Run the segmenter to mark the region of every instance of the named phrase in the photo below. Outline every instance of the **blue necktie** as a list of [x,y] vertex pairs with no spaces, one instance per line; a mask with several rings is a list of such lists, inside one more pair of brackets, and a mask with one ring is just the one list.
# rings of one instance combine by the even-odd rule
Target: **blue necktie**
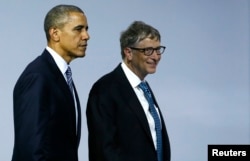
[[65,73],[66,73],[67,81],[67,83],[70,89],[72,94],[73,94],[73,82],[71,69],[68,65],[68,68]]
[[157,112],[155,106],[154,108],[154,103],[151,92],[150,91],[146,83],[145,82],[141,82],[139,85],[139,87],[143,90],[144,94],[144,95],[146,98],[149,104],[149,110],[153,118],[155,123],[155,127],[157,140],[157,155],[158,161],[163,161],[162,146],[162,136],[161,125],[160,118]]
[[[73,82],[71,69],[68,65],[68,67],[65,73],[66,74],[67,82],[68,85],[74,99],[75,99],[73,92]],[[80,107],[81,106],[76,105],[75,110],[77,114],[78,112],[78,116],[76,121],[77,127],[77,129],[76,129],[78,133],[78,136],[80,139],[80,135],[79,137],[81,130],[80,132],[81,124],[81,117],[80,110],[81,112]]]

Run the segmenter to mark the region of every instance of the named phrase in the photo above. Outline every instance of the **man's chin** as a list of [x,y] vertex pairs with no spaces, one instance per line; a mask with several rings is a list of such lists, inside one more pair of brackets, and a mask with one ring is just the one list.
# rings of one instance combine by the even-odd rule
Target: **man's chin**
[[85,57],[86,54],[84,53],[80,53],[82,54],[78,54],[77,57],[81,58]]
[[156,72],[156,71],[155,67],[154,69],[150,69],[148,70],[148,74],[152,74]]

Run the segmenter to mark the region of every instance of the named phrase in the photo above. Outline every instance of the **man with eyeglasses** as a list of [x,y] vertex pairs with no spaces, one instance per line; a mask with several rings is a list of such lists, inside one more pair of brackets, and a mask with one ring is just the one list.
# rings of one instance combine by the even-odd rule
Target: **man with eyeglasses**
[[89,161],[98,161],[102,160],[113,161],[170,161],[170,145],[168,136],[163,117],[152,91],[145,79],[148,74],[152,74],[156,72],[156,68],[161,58],[161,54],[164,53],[165,47],[161,45],[161,37],[159,31],[151,26],[140,21],[135,21],[121,34],[120,41],[122,61],[113,71],[100,78],[93,86],[89,94],[87,106],[87,122],[89,134]]

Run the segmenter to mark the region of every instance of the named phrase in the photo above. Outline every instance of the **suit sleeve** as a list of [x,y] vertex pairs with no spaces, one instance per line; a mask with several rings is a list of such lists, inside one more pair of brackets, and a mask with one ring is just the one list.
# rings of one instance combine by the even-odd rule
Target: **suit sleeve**
[[98,161],[102,160],[111,161],[120,161],[124,157],[119,157],[121,154],[121,150],[119,146],[119,140],[116,136],[117,128],[115,124],[115,107],[114,102],[111,97],[113,97],[108,92],[112,92],[105,88],[101,88],[94,85],[89,95],[86,114],[87,114],[87,122],[89,134],[89,161]]
[[43,147],[46,142],[45,138],[46,132],[46,127],[48,123],[49,117],[48,102],[48,98],[50,98],[47,85],[46,84],[46,80],[43,76],[36,74],[31,74],[26,76],[19,80],[15,87],[14,92],[14,119],[15,135],[14,156],[13,160],[22,161],[45,161],[46,159],[44,156],[45,149]]

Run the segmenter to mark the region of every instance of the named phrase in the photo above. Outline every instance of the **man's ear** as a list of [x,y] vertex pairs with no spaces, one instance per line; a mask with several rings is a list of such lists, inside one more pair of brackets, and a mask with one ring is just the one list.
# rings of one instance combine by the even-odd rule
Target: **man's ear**
[[56,41],[54,42],[58,42],[60,39],[60,33],[59,35],[60,31],[58,28],[54,27],[53,27],[49,29],[49,32],[51,40]]
[[132,58],[132,54],[133,56],[132,51],[130,48],[126,47],[127,48],[123,48],[125,49],[123,50],[126,58],[129,60],[133,59]]

